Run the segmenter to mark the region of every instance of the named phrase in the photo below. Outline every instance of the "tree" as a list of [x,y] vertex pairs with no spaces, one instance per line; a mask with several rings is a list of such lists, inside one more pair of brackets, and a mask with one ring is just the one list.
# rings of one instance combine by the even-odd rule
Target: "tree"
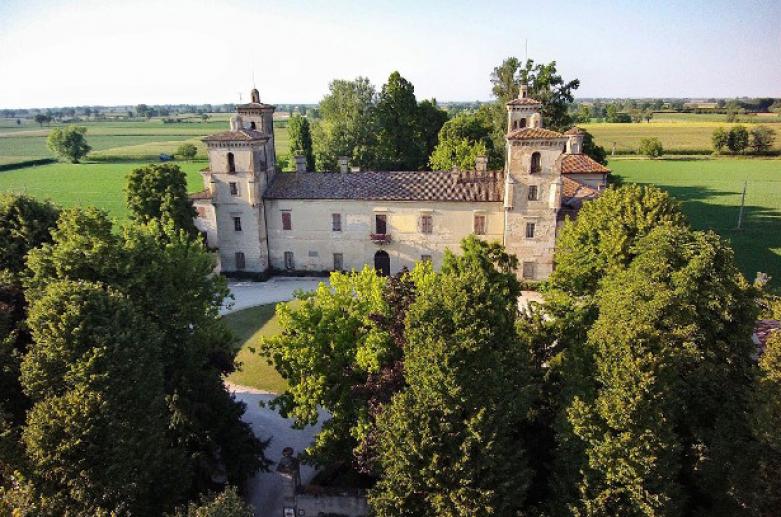
[[418,295],[409,309],[406,328],[407,341],[404,365],[407,388],[393,396],[391,403],[378,417],[378,447],[381,478],[369,495],[370,504],[376,515],[514,515],[524,508],[526,492],[531,480],[526,448],[522,438],[530,405],[530,383],[527,354],[515,334],[516,298],[520,293],[520,287],[513,272],[518,260],[506,254],[500,245],[487,243],[469,236],[462,244],[463,257],[447,252],[440,274],[419,287]]
[[500,152],[495,149],[492,137],[492,125],[489,111],[479,111],[475,113],[462,113],[454,117],[445,123],[439,133],[439,141],[430,158],[429,163],[433,170],[449,170],[455,167],[462,169],[473,169],[475,165],[475,157],[480,156],[487,156],[489,160],[489,166],[493,168],[501,165],[502,161]]
[[378,130],[376,164],[377,168],[388,170],[416,170],[423,167],[426,161],[418,134],[418,106],[414,92],[414,86],[400,75],[398,71],[394,71],[389,77],[387,83],[383,85],[374,112]]
[[51,121],[51,117],[48,116],[44,114],[40,114],[35,115],[34,119],[36,123],[39,123],[40,127],[42,127],[44,122],[45,123],[49,123]]
[[175,154],[178,155],[187,160],[191,160],[194,159],[197,153],[197,147],[193,144],[190,143],[180,144]]
[[732,250],[716,234],[692,231],[683,226],[661,225],[637,242],[635,258],[626,269],[615,271],[604,280],[597,294],[599,316],[588,336],[588,347],[594,351],[594,390],[576,396],[566,413],[571,431],[584,444],[583,452],[578,483],[579,498],[571,503],[575,513],[593,515],[707,514],[717,510],[728,515],[739,511],[740,504],[735,498],[735,485],[740,482],[735,472],[742,453],[738,445],[748,436],[744,408],[752,377],[752,345],[749,338],[756,314],[753,292],[737,269]]
[[312,137],[308,118],[298,115],[290,118],[288,122],[289,147],[291,156],[295,156],[301,152],[306,159],[306,166],[308,171],[315,171],[315,159],[313,150]]
[[314,147],[317,170],[336,171],[338,156],[350,156],[351,162],[363,170],[369,169],[374,162],[376,135],[375,119],[373,112],[376,100],[376,90],[367,78],[359,77],[352,81],[334,80],[329,85],[329,93],[320,101],[320,122],[315,130]]
[[750,130],[751,142],[751,147],[755,153],[766,153],[772,148],[775,138],[775,130],[765,125],[756,125]]
[[347,274],[332,273],[329,285],[321,284],[314,293],[297,295],[301,302],[298,307],[282,303],[276,307],[282,331],[280,335],[262,340],[262,353],[272,361],[276,369],[288,383],[288,389],[273,402],[283,416],[293,417],[296,428],[314,424],[318,421],[318,406],[326,409],[331,415],[307,453],[310,460],[317,463],[341,461],[351,456],[357,444],[357,433],[367,418],[365,398],[355,396],[353,387],[365,384],[368,374],[379,372],[386,360],[392,358],[389,335],[373,323],[372,316],[387,315],[388,307],[382,296],[385,279],[377,275],[372,269],[365,268],[360,272]]
[[727,146],[732,153],[739,153],[745,150],[749,144],[749,134],[746,128],[742,125],[732,126],[728,134]]
[[658,138],[653,137],[651,138],[645,138],[641,139],[638,151],[640,155],[641,154],[649,157],[649,158],[654,159],[662,156],[664,151],[661,142]]
[[202,493],[213,486],[213,478],[224,477],[232,484],[239,484],[268,464],[263,456],[264,443],[257,439],[248,424],[240,420],[245,406],[234,399],[223,384],[222,377],[235,370],[233,338],[220,317],[220,307],[228,292],[224,278],[213,274],[214,260],[201,242],[176,229],[172,221],[152,220],[145,225],[136,224],[125,227],[123,232],[114,232],[110,221],[105,213],[93,208],[64,210],[52,235],[54,241],[30,252],[28,290],[34,294],[55,280],[85,281],[105,284],[127,297],[158,332],[161,345],[157,355],[162,363],[168,414],[168,434],[170,446],[184,453],[185,465],[177,475],[178,482],[190,494]]
[[47,140],[47,145],[50,150],[55,153],[58,157],[66,159],[74,163],[79,163],[79,160],[88,154],[92,149],[87,143],[85,135],[87,131],[87,127],[83,127],[70,125],[63,128],[56,128],[51,131]]
[[725,129],[720,127],[714,130],[711,138],[714,150],[716,153],[720,153],[728,144],[728,134]]
[[182,511],[177,512],[176,517],[253,517],[255,514],[251,505],[245,502],[239,495],[235,487],[228,487],[222,492],[211,497],[202,497],[199,504],[191,503],[187,507],[186,512]]
[[133,169],[128,175],[125,191],[127,204],[130,214],[130,219],[144,223],[153,220],[169,220],[173,222],[176,228],[182,229],[190,236],[197,236],[199,231],[195,228],[194,221],[196,214],[187,192],[187,182],[185,173],[175,164],[153,164]]
[[421,101],[418,105],[416,138],[423,147],[422,156],[423,161],[419,164],[419,168],[427,166],[429,158],[434,151],[438,142],[438,136],[441,129],[448,119],[447,112],[438,107],[436,99]]
[[597,145],[594,141],[593,135],[590,132],[583,130],[583,137],[582,152],[598,163],[605,165],[607,164],[606,151],[602,146]]
[[40,505],[46,514],[158,513],[178,498],[182,486],[175,480],[183,458],[167,446],[167,424],[163,372],[157,355],[161,344],[150,323],[137,312],[127,298],[102,285],[86,282],[54,281],[35,294],[30,310],[29,323],[32,330],[33,344],[22,362],[21,377],[25,392],[35,403],[28,414],[23,439],[31,470],[29,477]]
[[628,185],[618,188],[605,190],[600,197],[584,205],[575,220],[569,220],[565,223],[557,240],[556,268],[550,278],[551,286],[576,296],[594,293],[600,281],[611,271],[624,268],[635,258],[634,248],[638,241],[658,226],[663,224],[680,225],[687,224],[679,204],[664,191],[652,186]]
[[42,201],[23,195],[4,193],[0,193],[0,270],[6,270],[16,274],[21,273],[25,268],[25,257],[30,250],[44,243],[51,241],[51,229],[55,226],[59,213],[59,209],[47,201]]
[[589,123],[591,120],[591,112],[590,107],[582,103],[578,109],[577,116],[577,123]]

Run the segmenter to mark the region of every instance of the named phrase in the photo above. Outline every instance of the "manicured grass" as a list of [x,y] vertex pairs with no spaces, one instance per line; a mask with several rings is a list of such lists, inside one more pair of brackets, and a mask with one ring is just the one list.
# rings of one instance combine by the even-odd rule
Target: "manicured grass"
[[[712,229],[731,242],[740,268],[749,280],[753,281],[758,271],[769,273],[773,278],[771,285],[777,289],[781,287],[781,159],[731,159],[723,158],[699,160],[612,160],[608,166],[626,182],[653,183],[663,188],[683,202],[683,209],[694,227],[701,229]],[[742,229],[736,229],[744,180],[748,183]]]
[[[61,206],[94,206],[108,211],[111,216],[122,222],[127,218],[124,190],[127,174],[133,169],[147,164],[149,162],[127,162],[123,163],[92,163],[80,164],[58,163],[0,172],[0,191],[22,193],[43,199],[50,199]],[[198,171],[206,166],[207,162],[174,162],[187,173],[188,189],[192,192],[203,189],[203,181]]]
[[225,322],[238,338],[237,343],[239,350],[237,361],[241,364],[240,369],[228,376],[227,380],[232,383],[281,394],[286,389],[287,385],[285,381],[272,366],[267,363],[266,358],[259,355],[260,338],[272,336],[278,334],[281,330],[275,311],[276,304],[269,304],[246,309],[224,316]]
[[[649,123],[629,123],[625,124],[603,123],[584,124],[580,125],[593,135],[597,144],[603,146],[610,154],[615,141],[617,153],[637,152],[641,138],[656,137],[661,141],[666,153],[693,153],[710,154],[712,150],[711,136],[714,130],[719,127],[728,128],[736,124],[723,122],[694,120],[682,120],[680,121],[653,121]],[[754,117],[764,124],[776,130],[778,137],[775,143],[775,149],[781,149],[781,125],[775,117],[765,122],[760,117]]]

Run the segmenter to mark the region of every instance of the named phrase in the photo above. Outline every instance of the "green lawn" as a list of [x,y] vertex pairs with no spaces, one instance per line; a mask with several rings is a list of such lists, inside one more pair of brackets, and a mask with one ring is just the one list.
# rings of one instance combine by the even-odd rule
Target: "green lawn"
[[242,365],[239,370],[228,376],[227,380],[232,383],[272,392],[279,393],[283,392],[287,387],[286,383],[273,367],[267,363],[265,358],[258,355],[259,341],[262,336],[272,336],[277,334],[281,331],[275,311],[276,304],[269,304],[246,309],[224,316],[225,322],[238,338],[237,345],[240,349],[236,360]]
[[[124,193],[125,179],[128,172],[149,162],[126,162],[124,163],[92,163],[80,164],[58,163],[0,172],[0,191],[22,193],[43,199],[49,199],[63,206],[94,206],[108,211],[111,216],[122,222],[127,218]],[[207,162],[175,162],[187,173],[188,189],[192,192],[203,189],[203,181],[198,171],[207,166]]]
[[[771,285],[775,288],[781,287],[781,160],[745,159],[707,159],[701,160],[612,160],[608,166],[627,182],[653,183],[665,189],[682,202],[684,210],[694,227],[701,229],[712,229],[730,241],[740,267],[749,280],[753,280],[758,271],[767,272],[773,277]],[[743,181],[748,182],[742,231],[736,229]]]

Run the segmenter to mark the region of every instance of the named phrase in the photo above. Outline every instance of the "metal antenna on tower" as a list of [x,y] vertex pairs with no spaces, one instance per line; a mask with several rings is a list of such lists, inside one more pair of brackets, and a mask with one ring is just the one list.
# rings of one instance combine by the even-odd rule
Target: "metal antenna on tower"
[[528,61],[528,40],[529,39],[525,38],[525,61]]

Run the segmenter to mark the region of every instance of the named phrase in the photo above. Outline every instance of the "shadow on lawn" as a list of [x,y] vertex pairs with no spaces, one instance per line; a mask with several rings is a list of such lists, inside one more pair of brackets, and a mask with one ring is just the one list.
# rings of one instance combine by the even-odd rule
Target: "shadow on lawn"
[[[770,285],[777,290],[781,288],[781,251],[772,251],[781,249],[781,212],[767,207],[748,205],[744,207],[742,227],[739,231],[737,225],[740,209],[740,192],[720,191],[700,186],[674,186],[658,185],[684,204],[682,208],[694,228],[703,230],[711,229],[729,241],[734,251],[739,267],[749,281],[753,281],[759,271],[767,273],[772,277]],[[718,197],[733,196],[737,199],[736,204],[718,204]]]

